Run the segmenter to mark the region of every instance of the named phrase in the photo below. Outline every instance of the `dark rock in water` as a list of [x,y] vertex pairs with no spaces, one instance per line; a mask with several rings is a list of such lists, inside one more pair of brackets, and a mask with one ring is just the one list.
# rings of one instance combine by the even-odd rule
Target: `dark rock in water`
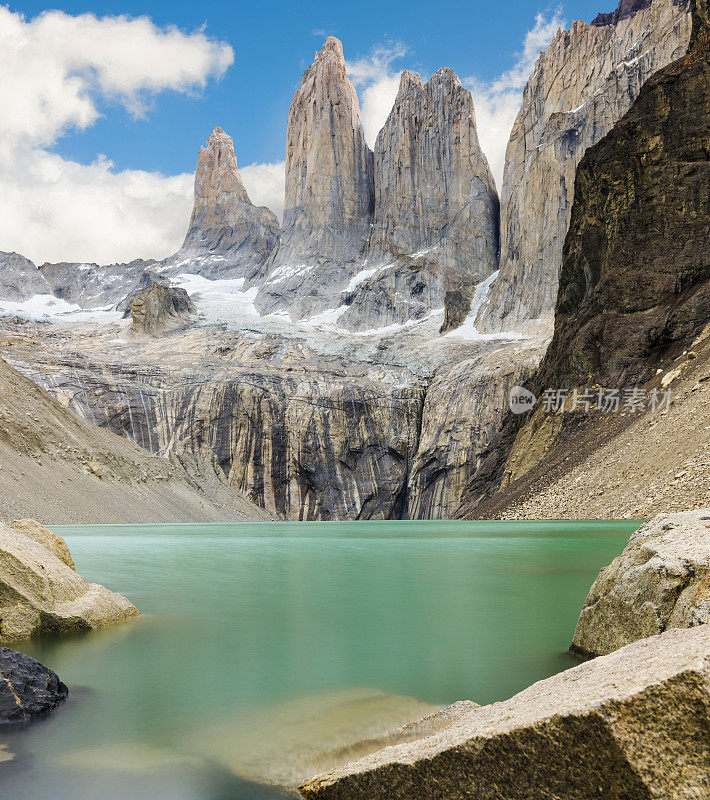
[[68,697],[68,688],[54,672],[29,656],[4,647],[0,647],[0,726],[29,722],[34,718],[53,710],[59,703]]
[[125,308],[123,317],[131,316],[133,329],[151,335],[155,335],[177,325],[196,313],[196,309],[186,290],[160,283],[150,274],[146,274],[143,279],[143,288],[129,296],[124,302]]
[[446,292],[444,298],[444,304],[445,314],[444,321],[440,329],[440,333],[444,334],[461,326],[468,315],[473,297],[475,292],[475,285],[465,285]]

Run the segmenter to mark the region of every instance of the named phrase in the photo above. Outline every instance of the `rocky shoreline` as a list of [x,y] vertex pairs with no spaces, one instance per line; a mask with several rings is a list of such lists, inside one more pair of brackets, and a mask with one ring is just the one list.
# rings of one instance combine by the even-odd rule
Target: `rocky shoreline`
[[515,797],[544,800],[550,797],[703,797],[710,789],[710,581],[710,509],[657,517],[633,534],[623,554],[600,572],[581,613],[571,649],[592,659],[537,683],[508,700],[487,706],[465,705],[433,731],[414,724],[415,740],[392,745],[304,782],[298,789],[305,800],[453,800],[474,797],[482,800]]

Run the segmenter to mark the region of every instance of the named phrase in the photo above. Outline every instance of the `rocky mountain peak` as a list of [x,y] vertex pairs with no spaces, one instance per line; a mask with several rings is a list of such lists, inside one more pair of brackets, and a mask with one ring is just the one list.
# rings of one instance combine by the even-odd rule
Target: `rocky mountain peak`
[[[357,260],[366,248],[373,208],[373,156],[365,141],[356,92],[347,74],[341,42],[334,37],[329,37],[304,74],[290,107],[287,130],[285,202],[283,228],[278,251],[270,263],[265,285],[257,302],[263,310],[293,305],[293,290],[303,296],[323,285],[322,275],[311,268],[326,265],[345,274],[343,268]],[[292,272],[298,266],[298,275]]]
[[[205,144],[199,151],[194,186],[194,205],[189,227],[180,257],[187,252],[225,256],[219,263],[218,271],[228,271],[233,277],[251,270],[264,262],[276,244],[279,230],[278,220],[268,208],[253,206],[239,173],[233,140],[222,128],[216,126]],[[214,269],[210,268],[208,278],[214,274]]]
[[600,13],[592,20],[591,25],[599,27],[606,25],[616,25],[619,21],[632,17],[639,11],[651,5],[651,0],[620,0],[618,7],[615,11],[606,13]]
[[239,199],[250,202],[248,194],[239,174],[233,140],[221,127],[215,127],[206,142],[206,146],[200,147],[196,172],[194,190],[196,202],[203,198],[211,202],[217,202],[223,194],[232,194],[232,199]]
[[481,150],[476,129],[473,99],[452,69],[439,69],[423,86],[419,76],[406,71],[402,73],[399,90],[395,103],[375,145],[375,216],[370,251],[374,257],[378,252],[407,257],[428,248],[427,261],[443,268],[459,268],[481,280],[495,270],[497,246],[497,194],[488,163]]
[[601,21],[599,16],[592,25],[579,21],[556,36],[539,58],[523,92],[523,101],[508,142],[501,197],[501,241],[500,272],[478,317],[476,328],[483,333],[518,331],[552,333],[563,246],[570,220],[576,168],[587,149],[605,136],[630,107],[647,79],[657,70],[685,53],[690,35],[690,17],[685,0],[623,0],[617,10]]
[[319,61],[332,58],[345,65],[343,46],[341,40],[332,35],[327,37],[320,51],[315,52],[314,61]]
[[395,103],[402,96],[407,94],[414,86],[421,88],[422,86],[421,77],[419,73],[411,73],[408,69],[401,72],[400,83],[397,97]]

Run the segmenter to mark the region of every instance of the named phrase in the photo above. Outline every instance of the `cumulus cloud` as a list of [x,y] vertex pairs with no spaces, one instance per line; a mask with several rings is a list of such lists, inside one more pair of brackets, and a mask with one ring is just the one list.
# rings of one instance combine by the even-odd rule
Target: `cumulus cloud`
[[400,60],[408,53],[407,47],[401,42],[390,42],[374,48],[368,56],[347,63],[348,74],[358,90],[363,128],[366,140],[370,148],[374,147],[377,135],[383,126],[392,108],[399,86],[401,70],[393,68],[393,62]]
[[283,211],[285,195],[285,161],[273,163],[254,164],[244,167],[240,167],[239,171],[252,202],[256,205],[269,207],[281,221],[283,217]]
[[0,187],[0,250],[16,250],[41,263],[46,260],[113,261],[138,257],[165,257],[180,244],[189,219],[192,189],[192,175],[169,176],[137,170],[116,171],[108,158],[101,156],[88,166],[61,158],[48,150],[60,137],[74,130],[87,128],[99,118],[101,101],[118,103],[134,116],[144,115],[156,93],[168,90],[189,94],[201,90],[209,79],[221,77],[235,59],[230,45],[210,39],[203,29],[187,34],[174,27],[158,28],[150,19],[115,16],[98,18],[90,13],[74,16],[52,10],[30,20],[0,5],[0,73],[6,77],[0,86]]
[[473,77],[462,80],[473,94],[476,113],[478,134],[482,149],[487,157],[499,188],[502,182],[506,146],[518,111],[521,105],[522,91],[532,72],[539,53],[546,48],[560,27],[566,27],[566,23],[559,10],[548,15],[537,13],[534,26],[525,35],[522,50],[517,54],[514,66],[489,83]]

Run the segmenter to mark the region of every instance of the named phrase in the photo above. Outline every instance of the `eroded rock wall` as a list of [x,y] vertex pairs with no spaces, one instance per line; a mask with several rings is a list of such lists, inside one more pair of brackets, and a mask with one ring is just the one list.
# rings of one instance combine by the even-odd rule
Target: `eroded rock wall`
[[157,454],[173,453],[200,459],[208,465],[216,461],[236,493],[270,512],[291,519],[399,519],[405,512],[407,479],[417,446],[425,388],[407,370],[365,366],[358,372],[334,372],[326,368],[310,369],[297,367],[252,369],[237,366],[227,374],[122,366],[72,358],[33,366],[27,373],[83,417]]

